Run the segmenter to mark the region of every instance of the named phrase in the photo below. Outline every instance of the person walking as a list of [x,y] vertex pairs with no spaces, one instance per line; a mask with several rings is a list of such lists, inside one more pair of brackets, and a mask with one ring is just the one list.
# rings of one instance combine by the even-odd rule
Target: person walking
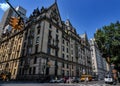
[[85,79],[85,84],[89,83],[87,82],[89,81],[87,75]]

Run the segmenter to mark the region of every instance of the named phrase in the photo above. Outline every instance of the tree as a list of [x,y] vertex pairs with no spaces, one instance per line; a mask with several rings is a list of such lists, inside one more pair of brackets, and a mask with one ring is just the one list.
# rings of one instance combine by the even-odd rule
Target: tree
[[102,53],[102,56],[107,59],[106,60],[110,65],[112,63],[116,65],[118,69],[119,66],[120,68],[120,23],[117,21],[116,23],[112,23],[108,26],[104,26],[103,28],[97,30],[94,36],[95,38],[96,44],[97,42],[98,47]]

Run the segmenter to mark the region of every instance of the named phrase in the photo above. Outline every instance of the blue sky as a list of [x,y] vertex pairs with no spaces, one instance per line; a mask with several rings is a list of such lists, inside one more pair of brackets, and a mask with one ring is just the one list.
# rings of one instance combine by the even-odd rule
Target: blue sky
[[[92,38],[97,28],[100,28],[104,26],[105,25],[109,25],[112,21],[113,23],[116,22],[118,20],[120,20],[120,0],[57,0],[58,5],[61,17],[64,22],[67,19],[69,19],[74,27],[75,27],[78,34],[83,34],[85,31],[87,34],[89,39]],[[56,1],[54,0],[9,0],[11,4],[15,7],[19,5],[23,7],[27,10],[27,16],[28,16],[32,13],[34,9],[38,7],[39,9],[43,6],[45,7],[49,7],[51,5]],[[1,8],[1,4],[5,2],[5,0],[0,0],[0,21],[4,12]]]

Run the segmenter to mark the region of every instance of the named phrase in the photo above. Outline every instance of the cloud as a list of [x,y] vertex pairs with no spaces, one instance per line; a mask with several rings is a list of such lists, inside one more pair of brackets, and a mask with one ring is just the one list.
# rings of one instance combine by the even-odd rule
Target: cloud
[[9,7],[10,6],[6,3],[0,3],[0,9],[3,9],[1,10],[6,11]]

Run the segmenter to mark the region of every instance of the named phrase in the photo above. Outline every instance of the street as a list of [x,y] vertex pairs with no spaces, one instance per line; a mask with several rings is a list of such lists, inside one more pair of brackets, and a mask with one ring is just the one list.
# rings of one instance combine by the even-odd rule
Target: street
[[[113,85],[107,84],[103,83],[105,82],[101,80],[102,81],[92,81],[87,83],[83,82],[77,83],[32,83],[28,82],[26,83],[24,82],[25,83],[21,82],[2,82],[1,81],[0,86],[113,86]],[[117,85],[114,85],[115,86],[120,86],[120,83],[117,83]]]

